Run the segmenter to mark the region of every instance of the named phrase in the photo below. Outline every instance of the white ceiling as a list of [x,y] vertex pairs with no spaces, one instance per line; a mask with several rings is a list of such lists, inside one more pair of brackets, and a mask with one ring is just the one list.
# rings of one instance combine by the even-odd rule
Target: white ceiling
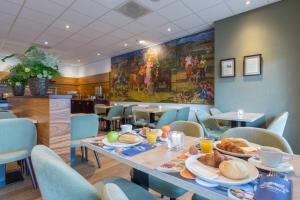
[[[4,55],[18,51],[22,51],[33,43],[37,43],[43,45],[46,40],[52,52],[56,54],[65,65],[71,65],[82,66],[102,60],[109,57],[144,47],[136,41],[143,40],[148,41],[155,44],[160,43],[207,29],[212,27],[214,22],[221,19],[276,2],[279,0],[251,0],[250,5],[245,4],[246,0],[162,0],[158,1],[146,0],[134,0],[138,3],[154,11],[136,20],[129,18],[115,11],[114,8],[118,7],[129,0],[0,0],[0,55]],[[68,29],[64,28],[67,24],[71,27]],[[170,33],[167,28],[171,28]],[[101,52],[101,56],[96,54]],[[128,46],[124,46],[125,42]]]

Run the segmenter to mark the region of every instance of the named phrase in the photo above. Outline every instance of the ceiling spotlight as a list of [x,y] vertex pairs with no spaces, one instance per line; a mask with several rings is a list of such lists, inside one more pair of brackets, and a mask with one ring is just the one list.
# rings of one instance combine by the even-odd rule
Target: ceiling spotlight
[[81,62],[80,58],[79,60],[78,58],[77,62]]
[[124,47],[127,47],[129,45],[126,43],[124,43]]
[[139,43],[140,44],[144,44],[147,43],[143,40],[140,40]]
[[102,53],[97,53],[97,56],[100,56],[101,54]]
[[171,32],[171,28],[168,28],[167,31],[170,32]]
[[247,5],[251,4],[251,2],[252,1],[248,0],[244,3]]
[[68,29],[70,28],[70,25],[67,24],[66,26],[65,24],[65,28]]
[[47,45],[48,45],[48,41],[45,41],[44,44]]

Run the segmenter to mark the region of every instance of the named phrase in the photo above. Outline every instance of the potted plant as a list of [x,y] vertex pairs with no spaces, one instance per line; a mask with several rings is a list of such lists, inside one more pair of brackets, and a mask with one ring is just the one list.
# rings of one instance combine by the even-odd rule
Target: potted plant
[[31,94],[35,96],[43,96],[47,94],[49,80],[56,76],[60,76],[57,66],[58,66],[58,62],[57,58],[50,54],[34,46],[29,47],[24,53],[17,53],[7,56],[1,60],[5,62],[6,59],[14,57],[18,59],[20,63],[24,68],[25,76],[27,79]]
[[25,86],[27,82],[27,74],[26,74],[24,66],[20,65],[22,64],[17,64],[10,69],[10,73],[5,79],[5,80],[12,88],[12,89],[14,96],[24,96],[25,88]]

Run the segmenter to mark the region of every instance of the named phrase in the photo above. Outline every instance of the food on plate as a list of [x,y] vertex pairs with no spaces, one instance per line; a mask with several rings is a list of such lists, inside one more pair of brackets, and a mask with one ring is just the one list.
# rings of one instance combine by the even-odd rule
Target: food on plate
[[189,153],[192,155],[197,155],[198,154],[198,150],[195,145],[191,145],[189,148]]
[[166,163],[165,163],[160,166],[161,169],[170,170],[178,171],[178,172],[183,170],[185,167],[184,168],[184,163],[177,162],[171,161]]
[[244,152],[242,148],[235,144],[231,142],[222,142],[218,144],[217,145],[218,148],[229,152],[241,154],[244,154]]
[[240,147],[249,147],[249,142],[246,140],[242,138],[225,138],[220,141],[224,143],[228,142],[231,142],[236,145]]
[[148,127],[143,127],[141,131],[141,134],[145,136],[146,136],[146,132],[147,134],[150,130],[150,128]]
[[184,161],[188,159],[190,157],[184,154],[183,154],[179,156],[178,156],[176,160],[180,161]]
[[187,179],[192,179],[192,180],[196,179],[196,176],[190,172],[187,168],[183,168],[185,169],[181,171],[180,174],[181,176]]
[[166,125],[162,127],[162,136],[163,138],[167,138],[168,133],[170,130],[170,126]]
[[253,155],[257,153],[258,148],[256,147],[252,147],[254,146],[250,147],[241,147],[244,153],[250,155],[252,155],[253,153]]
[[126,133],[124,134],[123,134],[118,138],[119,142],[133,144],[140,142],[140,137],[138,135],[131,133]]
[[211,153],[207,154],[204,155],[199,157],[198,160],[199,161],[204,164],[212,167],[218,168],[221,162],[226,161],[224,160],[228,160],[228,158],[224,155],[223,155],[217,151],[216,150]]
[[222,175],[226,177],[231,179],[238,180],[246,178],[249,174],[249,171],[247,167],[243,162],[238,160],[234,160],[232,159],[233,160],[228,160],[221,162],[220,166],[219,164],[219,169]]
[[117,141],[119,136],[118,132],[114,131],[110,131],[107,136],[108,141],[111,143],[113,143]]

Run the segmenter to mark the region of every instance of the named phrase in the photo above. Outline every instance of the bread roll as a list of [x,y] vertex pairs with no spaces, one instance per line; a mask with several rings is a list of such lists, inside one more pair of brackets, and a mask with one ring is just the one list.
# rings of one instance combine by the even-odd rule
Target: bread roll
[[140,141],[140,137],[134,134],[128,133],[121,135],[118,140],[121,142],[126,143],[132,144],[137,143]]
[[249,142],[246,140],[242,138],[225,138],[220,141],[223,143],[231,142],[239,147],[249,147]]
[[228,161],[223,161],[219,166],[219,167],[221,174],[227,178],[237,180],[243,179],[247,177],[249,173],[249,172],[246,165],[242,162],[238,160],[226,160]]

